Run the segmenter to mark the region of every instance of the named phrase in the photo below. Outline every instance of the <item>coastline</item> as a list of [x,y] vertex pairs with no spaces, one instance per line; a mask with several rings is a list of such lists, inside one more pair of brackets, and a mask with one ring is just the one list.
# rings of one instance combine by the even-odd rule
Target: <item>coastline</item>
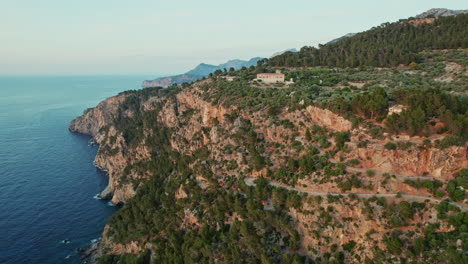
[[97,198],[101,200],[107,200],[114,205],[115,205],[111,200],[113,195],[113,191],[110,185],[110,178],[109,171],[108,169],[98,165],[96,162],[96,158],[101,148],[101,146],[96,140],[94,136],[94,135],[78,131],[71,128],[71,124],[77,119],[75,118],[76,119],[72,120],[70,125],[68,129],[70,133],[82,135],[91,137],[88,141],[88,145],[97,145],[98,149],[95,156],[94,157],[93,162],[93,166],[101,173],[106,175],[108,179],[107,178],[108,181],[107,186],[97,194]]
[[[108,206],[117,206],[111,201],[113,192],[110,188],[109,179],[109,173],[108,169],[102,167],[96,164],[96,158],[100,148],[101,148],[101,145],[97,143],[93,135],[88,134],[72,130],[69,126],[69,132],[74,134],[91,137],[89,141],[88,140],[88,145],[97,145],[98,149],[93,159],[93,166],[102,174],[106,175],[108,181],[106,187],[93,197],[98,200],[108,201]],[[99,237],[96,239],[92,239],[89,244],[82,248],[76,248],[76,252],[81,262],[81,263],[88,264],[96,263],[97,259],[102,255],[99,252],[99,247],[102,237]],[[101,236],[102,236],[103,229],[101,232]]]
[[96,263],[97,259],[100,257],[98,253],[98,248],[101,240],[100,237],[97,241],[93,242],[86,247],[84,248],[77,248],[77,252],[81,262],[87,264]]

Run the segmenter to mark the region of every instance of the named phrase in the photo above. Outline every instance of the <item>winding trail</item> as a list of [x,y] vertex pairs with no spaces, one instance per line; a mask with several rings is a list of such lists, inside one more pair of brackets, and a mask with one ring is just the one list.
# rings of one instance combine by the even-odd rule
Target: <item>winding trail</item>
[[[284,188],[291,191],[295,191],[309,194],[315,196],[325,196],[329,195],[336,196],[343,196],[347,197],[351,194],[356,195],[360,197],[367,198],[375,197],[396,198],[398,194],[394,194],[366,193],[335,193],[325,192],[311,191],[289,186],[285,184],[280,183],[267,179],[272,186],[277,187]],[[400,193],[401,198],[405,198],[405,200],[412,201],[425,201],[427,200],[439,203],[443,201],[443,200],[432,197],[422,196],[407,194]],[[249,186],[255,186],[255,182],[256,178],[250,177],[246,177],[244,181]],[[455,202],[449,201],[449,203],[459,208],[463,211],[467,211],[468,207],[461,204]]]

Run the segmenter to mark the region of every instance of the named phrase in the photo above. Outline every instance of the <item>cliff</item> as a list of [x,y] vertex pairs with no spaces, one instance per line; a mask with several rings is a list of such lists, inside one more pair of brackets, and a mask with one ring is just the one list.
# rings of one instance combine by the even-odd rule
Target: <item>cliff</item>
[[344,155],[349,159],[357,159],[362,161],[361,166],[365,168],[389,173],[409,175],[430,175],[436,178],[441,178],[441,180],[450,180],[452,175],[462,169],[468,167],[466,156],[467,152],[466,147],[451,147],[443,150],[433,147],[424,147],[422,148],[417,145],[405,150],[400,149],[394,150],[387,150],[382,143],[377,142],[368,143],[366,147],[359,148],[357,142],[348,144],[350,152]]
[[84,134],[92,136],[97,140],[96,143],[104,138],[98,136],[101,129],[114,121],[117,115],[117,112],[120,105],[125,99],[127,95],[120,95],[118,96],[112,97],[105,100],[98,104],[96,107],[88,109],[84,112],[82,116],[71,121],[69,128],[70,131]]
[[[276,171],[289,164],[286,156],[299,159],[307,153],[307,148],[312,145],[319,148],[319,142],[304,140],[307,128],[320,127],[322,132],[312,132],[317,136],[350,131],[351,135],[346,152],[337,152],[335,159],[359,160],[361,164],[348,168],[350,174],[359,169],[368,169],[411,177],[421,175],[448,180],[453,179],[453,174],[467,166],[466,147],[452,147],[442,150],[434,148],[413,148],[405,150],[387,150],[383,147],[386,141],[374,140],[361,127],[353,130],[351,122],[329,110],[310,105],[296,110],[285,108],[275,117],[270,116],[266,107],[254,111],[234,105],[227,105],[230,99],[213,101],[210,97],[222,83],[207,80],[193,84],[190,88],[162,95],[157,91],[150,96],[128,93],[109,98],[71,122],[70,131],[91,135],[100,146],[95,162],[97,166],[104,168],[109,172],[109,186],[100,194],[104,198],[111,198],[113,203],[126,203],[133,198],[144,183],[158,174],[145,164],[154,163],[155,158],[164,156],[163,147],[183,157],[190,157],[203,150],[208,153],[202,160],[192,159],[190,165],[195,182],[205,191],[215,188],[228,188],[231,175],[236,175],[240,172],[249,178],[268,177],[276,179],[269,171]],[[318,255],[328,252],[329,244],[345,245],[356,242],[362,248],[357,255],[363,258],[374,256],[373,246],[386,247],[382,235],[373,235],[370,241],[363,236],[370,232],[384,233],[390,230],[383,218],[387,211],[374,203],[371,207],[378,218],[369,218],[363,210],[368,207],[366,200],[374,195],[385,195],[391,209],[409,198],[417,202],[432,199],[427,191],[412,189],[403,183],[404,178],[397,177],[384,186],[381,182],[386,179],[380,174],[373,178],[362,177],[360,186],[352,187],[362,200],[354,201],[339,183],[351,175],[331,180],[320,177],[320,172],[315,172],[294,183],[289,179],[281,180],[298,191],[318,197],[324,197],[328,192],[345,195],[337,206],[330,199],[320,204],[307,199],[301,207],[286,209],[301,237],[299,253],[309,255],[307,248],[314,248]],[[135,239],[116,239],[116,226],[112,225],[105,228],[98,250],[99,255],[139,254],[148,249],[155,254],[159,247],[146,236]],[[186,205],[180,221],[183,226],[197,229],[203,226],[203,217],[191,210],[197,210]],[[121,123],[125,120],[139,120],[151,123],[131,123],[146,128],[137,142],[130,141],[125,128]],[[154,149],[149,143],[156,130],[162,131],[167,128],[171,131],[166,143]],[[168,195],[178,200],[195,199],[182,183]],[[268,169],[262,169],[252,158],[258,150],[247,143],[252,140],[264,148],[260,164],[268,164]],[[428,211],[411,220],[410,223],[431,222],[435,206],[430,202]],[[329,168],[337,169],[338,161],[332,159],[319,161]],[[170,172],[162,179],[165,185],[169,179],[177,179],[177,173]],[[242,222],[242,217],[230,217],[224,221],[231,224],[236,219]],[[358,143],[363,139],[371,140],[365,147],[358,147]],[[273,203],[266,199],[264,208],[275,208]],[[400,191],[406,194],[403,198],[395,198]],[[334,138],[329,138],[332,144],[328,149],[334,148]],[[333,211],[322,211],[329,206],[333,206]],[[353,225],[348,224],[347,219],[353,219]],[[211,173],[219,175],[216,179],[212,178]],[[147,115],[149,119],[137,119]],[[132,101],[137,107],[129,106]]]
[[[107,99],[71,122],[69,130],[91,135],[100,146],[94,164],[109,171],[109,184],[100,196],[124,205],[107,223],[96,252],[103,262],[118,263],[136,262],[211,263],[229,263],[241,259],[246,262],[305,263],[309,262],[376,263],[413,262],[442,263],[463,258],[463,220],[467,212],[466,192],[468,172],[467,145],[464,138],[466,102],[456,94],[424,86],[445,73],[430,68],[442,69],[440,61],[447,65],[457,62],[464,67],[463,61],[457,59],[465,50],[437,51],[416,68],[403,67],[370,69],[285,68],[284,73],[298,77],[293,85],[287,87],[271,85],[260,88],[248,84],[259,69],[253,68],[232,72],[238,77],[231,82],[220,78],[210,78],[187,85],[129,91]],[[452,88],[463,83],[463,75],[458,74],[442,85]],[[393,87],[396,79],[403,84],[411,83],[423,87],[410,89]],[[387,116],[390,105],[401,105],[401,111]]]
[[[135,195],[134,185],[128,184],[121,184],[120,181],[128,164],[146,158],[149,154],[147,150],[144,146],[139,146],[132,148],[127,145],[121,133],[114,127],[115,121],[119,115],[119,108],[128,96],[128,94],[122,94],[117,96],[108,98],[100,103],[94,108],[86,110],[83,115],[75,119],[70,124],[69,131],[84,134],[92,136],[94,141],[100,146],[94,162],[95,166],[106,171],[109,177],[109,181],[108,185],[100,194],[100,198],[105,199],[109,199],[115,204],[122,204]],[[132,112],[126,112],[125,115],[131,116]],[[137,178],[145,175],[138,175]]]

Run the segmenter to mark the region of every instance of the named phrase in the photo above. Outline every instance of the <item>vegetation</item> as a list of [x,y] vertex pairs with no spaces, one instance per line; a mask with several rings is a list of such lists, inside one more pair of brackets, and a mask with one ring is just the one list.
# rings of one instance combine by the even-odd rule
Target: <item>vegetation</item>
[[[406,184],[417,189],[425,188],[435,198],[427,201],[409,200],[407,194],[398,190],[384,198],[380,194],[370,198],[368,194],[380,189],[390,194],[396,187],[388,182],[398,178],[381,172],[363,169],[363,173],[350,173],[344,162],[350,166],[367,165],[363,159],[345,156],[355,147],[362,148],[379,141],[388,150],[418,151],[433,147],[443,148],[466,144],[468,132],[468,98],[463,94],[466,89],[466,75],[458,72],[449,83],[436,80],[445,75],[447,63],[457,63],[465,68],[468,64],[468,53],[465,49],[433,52],[432,48],[466,48],[466,15],[436,19],[434,23],[415,26],[408,22],[386,24],[355,36],[318,48],[305,47],[298,53],[286,53],[252,67],[239,70],[217,71],[209,79],[191,86],[186,84],[165,89],[154,88],[125,92],[126,98],[119,108],[115,120],[101,131],[106,137],[99,151],[110,156],[125,155],[144,144],[149,154],[138,161],[128,160],[119,185],[131,184],[137,192],[109,221],[108,237],[115,243],[149,243],[152,250],[142,250],[141,254],[103,255],[98,263],[163,263],[401,263],[464,263],[468,261],[464,252],[468,249],[466,224],[468,216],[452,202],[463,202],[468,184],[468,169],[460,170],[449,183],[431,180],[405,180]],[[356,131],[333,131],[310,122],[310,106],[319,106],[345,117],[361,132],[378,140],[367,137],[356,145]],[[275,67],[304,67],[283,69],[287,79],[293,78],[296,82],[290,86],[257,85],[251,81],[259,72],[273,72]],[[215,117],[206,122],[205,110],[183,102],[178,95],[186,89],[214,107],[226,107]],[[349,234],[360,227],[374,225],[380,227],[357,239],[339,243],[329,234]],[[402,134],[425,136],[442,135],[440,140],[433,139],[405,141],[398,137]],[[308,190],[320,192],[320,196],[307,195],[276,186],[281,185]],[[436,211],[438,218],[425,225],[422,221]],[[317,243],[307,249],[303,240],[305,236]],[[367,239],[365,245],[376,245],[371,249],[363,249],[362,239]],[[239,77],[232,81],[222,79],[226,75]],[[400,106],[401,112],[391,112],[392,106]],[[112,125],[119,134],[108,135]],[[356,219],[354,211],[362,212],[363,218]],[[328,68],[311,66],[354,67],[360,68]],[[437,205],[432,201],[438,198],[446,200]],[[445,233],[446,223],[454,227]],[[170,125],[163,122],[164,117],[170,119]],[[393,67],[402,63],[411,67]],[[252,185],[250,176],[257,178]],[[378,69],[373,66],[392,67]]]
[[468,30],[466,26],[468,22],[468,15],[460,15],[453,17],[440,17],[433,22],[415,26],[407,21],[401,21],[393,23],[385,23],[368,31],[357,34],[353,37],[345,38],[334,43],[325,45],[320,45],[319,49],[312,47],[304,47],[298,52],[287,52],[283,54],[267,60],[269,66],[303,67],[318,66],[345,67],[372,66],[379,66],[384,67],[421,62],[421,57],[418,53],[427,49],[449,49],[466,48],[468,45],[468,41],[466,37]]

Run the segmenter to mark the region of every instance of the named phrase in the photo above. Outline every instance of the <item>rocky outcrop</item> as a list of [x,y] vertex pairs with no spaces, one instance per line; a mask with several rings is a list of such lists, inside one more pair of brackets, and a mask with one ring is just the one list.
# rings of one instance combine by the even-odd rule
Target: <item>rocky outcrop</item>
[[307,106],[306,110],[310,116],[311,119],[319,125],[327,127],[337,131],[348,131],[352,129],[352,123],[344,118],[334,113],[327,109],[323,109],[318,107],[312,106]]
[[451,147],[446,149],[430,148],[426,148],[420,149],[416,146],[407,150],[398,149],[394,150],[389,150],[384,147],[384,143],[378,142],[369,144],[363,148],[358,148],[356,143],[349,143],[348,146],[351,151],[345,156],[349,159],[360,159],[362,168],[372,169],[384,172],[408,175],[426,175],[439,178],[447,179],[451,179],[453,174],[464,168],[468,167],[467,150],[465,147]]
[[124,244],[115,243],[111,240],[107,234],[109,231],[109,227],[107,224],[104,228],[102,241],[101,239],[100,244],[100,246],[97,251],[97,255],[101,255],[103,254],[102,250],[103,248],[110,249],[112,250],[110,252],[106,252],[106,254],[112,254],[114,255],[127,253],[138,254],[142,249],[142,247],[137,244],[138,243],[134,241],[130,243],[124,245]]
[[[87,109],[83,114],[83,115],[73,120],[69,127],[69,131],[76,132],[96,137],[98,136],[100,129],[109,124],[115,119],[118,109],[120,105],[127,96],[123,94],[113,97],[111,97],[103,101],[93,108]],[[99,137],[94,139],[100,139]]]
[[214,105],[201,99],[199,95],[196,94],[191,91],[187,90],[182,92],[177,95],[177,100],[179,111],[185,111],[191,109],[196,109],[200,112],[202,120],[201,121],[203,125],[207,126],[212,125],[216,118],[219,122],[224,122],[225,115],[232,111],[224,107],[219,104],[218,105]]
[[[107,172],[109,179],[108,185],[99,195],[101,199],[109,199],[115,204],[123,203],[135,195],[135,190],[131,184],[122,184],[120,181],[126,166],[138,160],[147,158],[149,154],[144,145],[139,146],[135,148],[130,148],[126,145],[125,141],[120,132],[115,129],[114,125],[114,121],[117,116],[119,107],[128,95],[123,94],[106,99],[93,108],[86,110],[83,115],[73,120],[68,128],[72,132],[80,133],[92,136],[94,141],[100,146],[94,162],[95,166]],[[129,175],[138,178],[144,177],[144,175]]]

